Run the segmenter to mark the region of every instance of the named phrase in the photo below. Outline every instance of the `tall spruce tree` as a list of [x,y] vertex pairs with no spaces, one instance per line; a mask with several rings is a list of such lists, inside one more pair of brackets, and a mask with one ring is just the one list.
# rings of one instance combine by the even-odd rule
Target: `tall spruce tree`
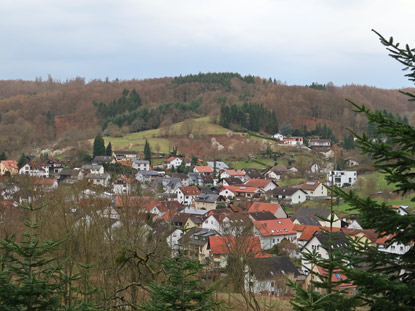
[[112,156],[112,147],[111,142],[109,142],[106,148],[106,156]]
[[151,164],[151,152],[150,145],[147,140],[146,140],[144,148],[144,159],[150,161]]
[[[415,238],[415,215],[401,215],[390,205],[376,201],[369,197],[361,198],[351,191],[347,193],[341,189],[335,189],[336,194],[341,197],[355,210],[359,211],[362,227],[373,229],[386,240],[386,247],[402,247],[402,252],[387,252],[369,244],[354,240],[351,241],[346,260],[348,264],[343,267],[344,272],[358,287],[360,300],[372,310],[415,310],[415,249],[413,245]],[[388,184],[395,187],[394,192],[402,195],[413,192],[415,188],[414,176],[415,162],[415,128],[405,123],[390,117],[388,113],[379,111],[372,112],[364,106],[359,106],[353,103],[356,112],[364,114],[368,120],[370,124],[374,124],[376,129],[374,134],[378,137],[386,137],[384,141],[373,140],[367,134],[359,135],[353,133],[357,140],[357,144],[364,154],[369,154],[374,161],[373,165],[383,173]],[[411,49],[407,44],[405,48],[399,48],[399,44],[394,42],[392,37],[388,40],[376,32],[384,46],[385,45],[391,56],[406,66],[408,80],[415,82],[415,49]],[[407,95],[410,101],[415,101],[415,94],[408,92],[401,92]],[[415,196],[410,200],[415,201]]]
[[95,137],[93,145],[93,156],[94,158],[97,156],[105,156],[106,154],[105,143],[103,138],[101,134],[99,134]]

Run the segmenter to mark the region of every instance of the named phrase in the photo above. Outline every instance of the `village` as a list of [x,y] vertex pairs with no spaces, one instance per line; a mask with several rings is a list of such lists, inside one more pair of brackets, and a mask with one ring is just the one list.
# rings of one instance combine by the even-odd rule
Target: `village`
[[[313,163],[299,181],[296,166],[275,165],[264,171],[253,168],[236,169],[215,158],[205,161],[189,156],[170,155],[153,165],[150,160],[143,160],[141,152],[129,150],[116,150],[110,155],[95,157],[92,162],[78,167],[68,168],[68,163],[51,157],[40,160],[29,156],[26,164],[20,167],[16,160],[4,160],[0,162],[0,175],[9,182],[1,182],[2,223],[7,222],[7,215],[21,203],[36,203],[45,194],[51,195],[59,188],[82,184],[83,188],[78,197],[72,199],[77,207],[72,210],[74,214],[93,199],[100,201],[91,212],[106,220],[106,235],[101,239],[117,239],[117,233],[125,224],[120,216],[127,207],[146,221],[145,230],[141,232],[143,240],[149,233],[166,242],[173,257],[180,250],[186,250],[190,258],[197,260],[204,265],[204,274],[207,279],[218,280],[226,274],[232,258],[249,258],[250,265],[244,270],[243,285],[245,290],[259,295],[283,297],[291,295],[286,284],[286,278],[300,282],[305,290],[310,288],[313,275],[326,275],[326,271],[318,266],[314,266],[302,257],[302,253],[315,251],[323,258],[328,258],[327,248],[328,244],[327,232],[331,231],[337,237],[333,247],[339,249],[344,248],[348,241],[347,237],[357,237],[385,252],[403,255],[410,249],[410,245],[389,243],[391,236],[380,236],[372,229],[363,227],[359,224],[358,215],[335,213],[333,223],[328,222],[330,215],[330,204],[335,204],[336,200],[329,191],[332,185],[343,188],[353,187],[358,179],[357,168],[359,163],[350,159],[348,170],[335,170],[334,166],[321,163]],[[303,137],[286,137],[279,134],[273,136],[282,145],[303,149]],[[311,139],[307,148],[325,152],[330,151],[331,140]],[[341,287],[353,295],[357,289],[355,285],[348,283],[343,274],[335,273],[333,282],[342,281]],[[22,191],[21,186],[9,181],[17,176],[26,177],[31,181],[31,191]],[[408,206],[394,206],[398,214],[405,215],[409,213]],[[118,174],[110,167],[127,167],[129,174]],[[290,183],[292,174],[297,174],[296,183]],[[306,202],[312,202],[313,209],[307,206]]]

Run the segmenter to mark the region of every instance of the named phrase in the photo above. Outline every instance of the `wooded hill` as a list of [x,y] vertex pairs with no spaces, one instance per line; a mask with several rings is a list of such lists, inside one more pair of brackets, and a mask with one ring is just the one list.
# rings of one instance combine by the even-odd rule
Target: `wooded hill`
[[[5,151],[9,157],[24,152],[31,152],[35,148],[49,146],[58,140],[62,146],[93,137],[108,126],[120,128],[124,132],[132,132],[165,126],[190,118],[209,115],[216,116],[218,123],[222,108],[242,105],[246,103],[254,104],[261,111],[259,115],[269,112],[271,116],[266,120],[274,120],[274,113],[279,125],[290,124],[294,129],[306,126],[308,130],[314,129],[317,124],[326,125],[342,140],[347,126],[359,132],[367,130],[367,121],[359,115],[355,116],[346,98],[374,109],[385,110],[391,113],[406,116],[411,124],[415,123],[415,112],[404,96],[399,94],[397,90],[387,90],[366,86],[349,85],[341,87],[313,83],[309,86],[288,86],[275,81],[249,76],[243,77],[236,73],[210,73],[169,78],[121,81],[104,81],[96,80],[86,83],[82,77],[64,82],[38,80],[34,81],[0,81],[0,151]],[[228,127],[238,129],[242,124],[238,122],[229,122]],[[274,130],[269,122],[259,129],[267,131]],[[249,108],[241,109],[245,115]]]

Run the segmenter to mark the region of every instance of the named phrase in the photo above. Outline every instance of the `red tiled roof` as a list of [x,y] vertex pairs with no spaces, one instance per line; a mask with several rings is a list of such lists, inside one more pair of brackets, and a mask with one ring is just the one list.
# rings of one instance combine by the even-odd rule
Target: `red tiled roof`
[[35,178],[34,184],[37,185],[45,185],[52,186],[56,181],[56,179],[41,178],[37,178],[36,180]]
[[224,173],[225,171],[228,175],[233,176],[244,176],[246,175],[245,172],[244,172],[241,170],[224,170]]
[[173,157],[169,157],[166,161],[168,163],[172,162],[173,161],[179,157],[177,157],[171,156]]
[[255,187],[263,188],[272,183],[272,180],[266,179],[251,179],[245,183],[246,186]]
[[375,242],[378,238],[378,234],[372,229],[366,229],[360,230],[362,229],[356,229],[342,228],[343,233],[350,236],[354,236],[360,233],[361,233],[372,242]]
[[231,192],[238,193],[253,193],[258,191],[260,189],[256,187],[238,186],[226,186],[222,188],[221,191],[225,189],[227,189],[231,191]]
[[213,171],[213,169],[209,166],[195,166],[195,169],[200,173],[212,173]]
[[256,228],[260,233],[263,236],[278,236],[283,235],[296,234],[296,231],[294,231],[294,225],[291,219],[287,218],[283,218],[279,219],[262,221],[254,221],[253,223]]
[[195,186],[190,186],[186,187],[179,187],[179,188],[184,195],[197,195],[201,194],[201,191]]
[[[343,282],[337,287],[342,288],[352,288],[357,286],[350,283],[344,282],[347,280],[347,276],[344,275],[340,273],[342,271],[339,269],[334,269],[334,270],[331,276],[331,282],[336,283]],[[316,265],[318,274],[322,276],[326,276],[328,274],[327,269],[323,269],[322,267]]]
[[209,244],[211,253],[219,255],[233,253],[231,252],[248,254],[250,253],[257,258],[261,258],[270,257],[270,254],[265,254],[262,252],[260,240],[258,236],[239,237],[231,236],[209,236]]
[[257,212],[268,211],[272,213],[273,214],[277,211],[280,206],[279,204],[266,203],[260,202],[254,202],[251,206],[248,211],[250,213]]
[[13,160],[4,160],[0,162],[5,166],[5,168],[8,170],[14,169],[18,169],[17,161]]
[[[330,228],[328,227],[315,226],[305,225],[301,235],[298,239],[300,241],[309,241],[313,236],[316,232],[320,232],[324,230],[330,230]],[[340,230],[340,228],[334,228],[333,226],[332,231],[333,232],[341,231]]]
[[389,241],[397,234],[388,234],[383,236],[382,236],[378,238],[377,237],[376,244],[383,244],[381,245],[389,244]]

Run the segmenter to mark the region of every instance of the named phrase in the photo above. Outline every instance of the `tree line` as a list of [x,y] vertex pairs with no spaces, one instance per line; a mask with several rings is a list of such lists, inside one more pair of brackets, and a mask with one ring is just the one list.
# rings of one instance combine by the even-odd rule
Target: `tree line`
[[238,73],[234,73],[228,72],[226,73],[200,73],[196,75],[191,74],[189,75],[174,77],[172,81],[172,85],[178,85],[195,82],[203,83],[209,87],[216,85],[221,85],[229,90],[230,90],[231,86],[231,79],[236,78],[247,83],[252,84],[255,82],[254,76],[250,75],[242,76]]
[[278,130],[278,123],[275,111],[268,110],[263,105],[252,103],[245,103],[241,105],[231,104],[233,105],[222,105],[220,113],[220,125],[226,128],[230,128],[233,126],[255,132],[263,131],[269,134],[275,134]]

